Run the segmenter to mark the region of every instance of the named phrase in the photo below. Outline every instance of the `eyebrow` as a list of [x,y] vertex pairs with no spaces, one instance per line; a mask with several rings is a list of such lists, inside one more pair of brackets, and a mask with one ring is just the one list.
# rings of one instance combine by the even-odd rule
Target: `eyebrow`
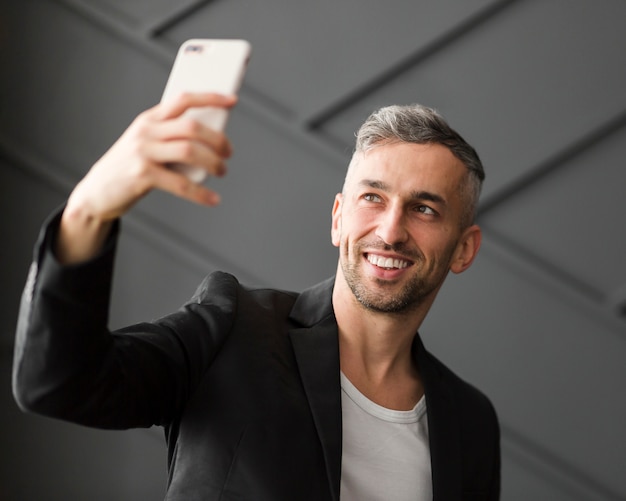
[[[410,196],[411,200],[429,201],[443,205],[447,205],[446,200],[441,196],[437,194],[426,191],[411,191]],[[387,192],[391,191],[391,187],[387,183],[378,180],[364,179],[358,183],[360,186],[372,188]]]

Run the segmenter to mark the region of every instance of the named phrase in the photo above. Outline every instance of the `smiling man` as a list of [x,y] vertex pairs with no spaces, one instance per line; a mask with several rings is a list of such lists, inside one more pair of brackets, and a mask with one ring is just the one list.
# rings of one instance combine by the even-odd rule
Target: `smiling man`
[[110,332],[106,323],[120,217],[154,188],[209,206],[219,203],[219,195],[168,168],[172,162],[203,166],[211,175],[225,175],[224,162],[231,152],[227,137],[180,116],[191,106],[234,106],[233,97],[201,94],[186,95],[142,113],[72,192],[65,206],[51,217],[42,230],[23,297],[16,336],[13,387],[16,400],[23,409],[95,427],[120,428],[159,425],[164,427],[168,448],[168,500],[296,500],[493,501],[499,499],[500,479],[499,427],[493,406],[481,392],[462,380],[424,349],[418,331],[448,273],[461,273],[470,266],[480,248],[481,232],[474,219],[484,172],[476,152],[433,110],[418,105],[386,107],[372,114],[358,132],[356,149],[332,211],[332,242],[340,249],[336,276],[300,293],[245,287],[231,275],[219,272],[208,275],[187,305],[160,319]]
[[[470,489],[452,470],[434,462],[441,454],[436,438],[446,425],[428,414],[436,399],[428,374],[429,357],[425,357],[417,332],[449,272],[460,273],[470,266],[480,247],[481,231],[473,222],[484,173],[476,152],[432,110],[421,106],[383,108],[369,117],[357,136],[357,147],[348,170],[343,190],[335,199],[332,223],[332,241],[339,249],[339,261],[332,299],[333,308],[338,324],[344,412],[342,499],[432,499],[433,491],[436,499],[497,499],[499,488],[497,422],[485,400],[445,371],[440,372],[440,377],[476,403],[475,409],[455,405],[458,415],[442,418],[450,423],[465,419],[462,414],[476,412],[474,418],[482,422],[480,429],[463,431],[476,441],[474,448],[489,450],[488,459],[482,458],[488,473],[483,478],[461,475],[476,485]],[[477,451],[463,450],[461,444],[447,443],[468,462]],[[384,437],[382,443],[370,437]]]
[[[467,268],[478,250],[481,232],[477,226],[466,227],[463,216],[466,206],[475,202],[459,196],[470,175],[462,163],[445,147],[438,144],[417,144],[388,140],[382,144],[371,146],[371,150],[356,153],[350,166],[343,193],[337,196],[333,212],[333,243],[340,248],[339,276],[343,277],[357,300],[368,309],[391,313],[409,312],[420,305],[424,314],[431,304],[449,269],[459,272]],[[348,242],[350,230],[356,234],[354,243]],[[400,292],[393,292],[393,287],[402,283]]]

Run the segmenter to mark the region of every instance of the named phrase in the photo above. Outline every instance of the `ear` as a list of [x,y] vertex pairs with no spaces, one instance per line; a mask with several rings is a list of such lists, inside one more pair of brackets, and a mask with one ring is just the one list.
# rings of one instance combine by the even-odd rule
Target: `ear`
[[460,273],[469,268],[478,253],[482,239],[482,233],[480,227],[477,225],[472,225],[464,231],[455,250],[450,266],[450,270],[454,273]]
[[338,193],[335,197],[332,212],[331,241],[334,246],[339,247],[340,242],[341,230],[341,217],[342,203],[343,199],[341,193]]

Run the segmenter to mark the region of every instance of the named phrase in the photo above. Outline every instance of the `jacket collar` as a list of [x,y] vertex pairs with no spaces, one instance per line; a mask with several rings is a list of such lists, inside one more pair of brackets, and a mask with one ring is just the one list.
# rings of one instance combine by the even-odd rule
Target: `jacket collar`
[[444,367],[425,349],[418,333],[415,337],[413,344],[413,356],[417,364],[424,386],[426,400],[433,487],[433,501],[443,501],[461,499],[462,493],[461,487],[462,483],[461,435],[460,416],[452,391],[446,378],[443,373]]
[[334,316],[334,312],[332,304],[332,295],[335,279],[336,278],[332,277],[302,292],[298,297],[290,313],[290,319],[297,324],[305,327],[309,327],[313,326],[329,316]]
[[[290,317],[295,327],[290,330],[290,336],[304,387],[324,453],[332,497],[335,501],[339,500],[341,472],[342,424],[338,330],[332,304],[333,277],[303,292],[293,306]],[[418,333],[415,335],[412,351],[424,384],[427,407],[434,501],[460,499],[461,491],[460,416],[450,387],[443,373],[445,369],[425,348]]]
[[292,310],[290,317],[297,327],[290,329],[290,336],[304,387],[324,454],[332,499],[338,501],[340,492],[342,429],[340,376],[338,331],[331,300],[334,279],[330,279],[303,292],[298,298]]

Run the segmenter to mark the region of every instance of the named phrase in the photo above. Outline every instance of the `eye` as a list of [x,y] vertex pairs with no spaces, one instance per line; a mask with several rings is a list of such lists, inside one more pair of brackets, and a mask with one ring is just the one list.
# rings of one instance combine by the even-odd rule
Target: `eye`
[[378,195],[369,193],[364,195],[363,194],[363,199],[368,202],[372,202],[377,203],[381,201],[381,199]]
[[416,211],[426,215],[436,216],[438,214],[435,210],[428,206],[424,205],[419,205],[415,207]]

